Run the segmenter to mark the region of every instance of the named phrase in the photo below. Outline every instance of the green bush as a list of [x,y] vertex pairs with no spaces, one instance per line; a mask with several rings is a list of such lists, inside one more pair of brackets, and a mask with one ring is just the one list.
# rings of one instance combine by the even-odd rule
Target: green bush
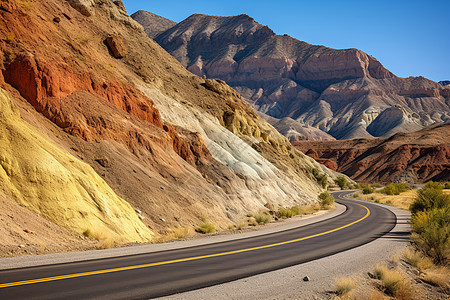
[[348,184],[348,183],[345,177],[343,176],[339,176],[341,177],[338,177],[334,180],[335,182],[342,190],[346,188]]
[[366,185],[368,186],[365,186],[362,188],[363,194],[371,194],[375,191],[374,190],[370,185]]
[[420,211],[424,211],[436,208],[442,208],[450,206],[450,195],[444,194],[441,189],[429,187],[425,186],[424,188],[418,191],[418,193],[410,207],[410,211],[414,214]]
[[415,233],[413,236],[413,240],[419,249],[433,259],[435,263],[445,265],[449,259],[450,249],[450,206],[442,208],[435,208],[425,211],[420,211],[412,217],[412,226]]
[[313,176],[314,176],[317,181],[322,187],[322,188],[326,188],[328,184],[328,181],[325,174],[321,173],[319,169],[315,168],[312,171]]
[[276,213],[277,217],[282,218],[290,218],[294,216],[299,215],[303,213],[301,206],[293,206],[295,207],[287,208],[280,208],[278,212]]
[[437,182],[430,181],[426,183],[424,189],[427,189],[428,188],[441,190],[445,188],[445,185],[438,182]]
[[433,259],[436,264],[447,264],[450,253],[450,195],[444,194],[442,190],[444,185],[433,182],[428,182],[418,193],[410,207],[413,216],[411,222],[414,234],[412,238],[418,249]]
[[254,218],[257,224],[264,224],[268,223],[272,221],[272,219],[270,215],[264,212],[260,212],[262,213],[253,214],[249,214],[248,216]]
[[205,234],[209,233],[213,233],[217,230],[216,229],[214,225],[215,224],[205,222],[203,223],[195,229],[195,231],[201,233]]
[[446,182],[444,186],[444,189],[450,189],[450,182]]
[[400,193],[408,191],[410,189],[408,185],[403,183],[392,183],[387,185],[386,185],[382,192],[383,193],[387,195],[399,195]]
[[323,208],[326,208],[330,206],[334,203],[334,198],[327,192],[323,192],[318,196],[321,203],[320,203]]

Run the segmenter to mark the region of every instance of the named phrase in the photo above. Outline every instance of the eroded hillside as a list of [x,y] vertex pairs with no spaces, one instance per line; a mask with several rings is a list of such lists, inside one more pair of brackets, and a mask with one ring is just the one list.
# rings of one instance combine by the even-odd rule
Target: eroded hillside
[[389,138],[365,139],[360,139],[340,141],[309,141],[293,142],[297,148],[322,163],[349,176],[355,180],[368,183],[380,182],[385,183],[395,182],[416,183],[422,183],[430,180],[437,181],[450,181],[450,124],[442,124],[411,133],[398,133]]
[[[336,174],[294,149],[286,139],[252,111],[237,92],[221,81],[201,78],[193,75],[146,35],[142,27],[128,16],[121,2],[108,0],[30,1],[9,0],[1,2],[0,82],[2,87],[12,95],[12,102],[18,107],[23,120],[40,132],[43,138],[36,138],[36,148],[48,153],[47,147],[60,149],[60,155],[73,156],[86,176],[98,176],[85,189],[103,199],[124,199],[133,210],[120,228],[138,226],[143,233],[141,240],[150,239],[151,230],[157,236],[164,235],[179,227],[191,228],[205,218],[222,228],[239,221],[249,212],[263,210],[268,202],[276,207],[315,202],[320,188],[311,173],[315,167],[332,179]],[[44,216],[45,207],[38,204],[60,201],[49,192],[41,194],[15,195],[11,185],[2,185],[2,190],[24,206],[30,207]],[[40,158],[40,152],[31,148],[29,153],[16,158],[18,165],[23,165],[31,157]],[[56,212],[53,221],[60,218],[60,223],[73,230],[81,230]],[[0,154],[10,161],[18,144],[12,144],[9,148]],[[25,187],[29,184],[27,176],[17,178],[17,185]],[[66,169],[68,177],[76,176],[78,169]],[[58,181],[58,170],[47,166],[54,173],[51,177]],[[62,186],[53,186],[55,190],[68,188],[60,179]],[[89,173],[86,168],[93,168],[99,176]],[[10,122],[9,115],[1,115],[5,122]],[[107,191],[109,196],[102,196],[100,190]],[[89,218],[102,219],[90,213]],[[80,179],[75,184],[88,184]],[[86,196],[80,195],[79,200],[84,202]]]
[[[325,139],[326,135],[316,133],[321,131],[339,139],[387,137],[399,132],[409,132],[419,130],[431,125],[450,121],[449,88],[422,77],[399,78],[386,69],[378,60],[358,49],[345,49],[339,50],[309,44],[286,35],[277,35],[269,28],[260,24],[247,15],[223,17],[195,14],[156,36],[155,40],[182,63],[186,68],[195,74],[224,80],[238,91],[248,103],[260,112],[281,121],[272,123],[292,140],[313,139]],[[291,118],[288,130],[282,119],[287,117]],[[152,16],[147,16],[147,23]]]

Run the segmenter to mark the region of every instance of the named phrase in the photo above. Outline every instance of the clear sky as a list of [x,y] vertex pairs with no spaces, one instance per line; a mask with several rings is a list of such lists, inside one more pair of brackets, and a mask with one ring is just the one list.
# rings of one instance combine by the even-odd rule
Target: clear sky
[[437,81],[450,79],[450,0],[374,0],[261,0],[257,1],[235,0],[210,1],[204,0],[156,0],[150,1],[122,0],[130,15],[138,10],[145,10],[178,22],[195,13],[223,16],[246,14],[252,17],[258,22],[269,27],[277,34],[286,34],[308,43],[340,49],[345,48],[358,48],[378,59],[389,70],[400,77],[421,76]]

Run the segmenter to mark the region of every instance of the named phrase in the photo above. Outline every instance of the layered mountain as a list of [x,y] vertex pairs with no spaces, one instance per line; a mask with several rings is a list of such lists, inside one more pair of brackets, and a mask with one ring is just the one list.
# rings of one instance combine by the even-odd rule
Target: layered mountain
[[[269,28],[258,23],[247,15],[228,17],[221,17],[195,14],[154,37],[156,41],[190,71],[196,75],[222,79],[235,88],[252,107],[260,112],[277,119],[290,118],[306,128],[314,127],[338,139],[377,137],[389,136],[400,131],[415,131],[434,124],[450,121],[450,89],[430,80],[420,77],[400,78],[394,75],[373,57],[357,49],[347,49],[339,50],[309,44],[286,35],[277,35]],[[289,137],[293,139],[310,139],[316,136],[305,133]]]
[[[300,205],[314,203],[321,188],[312,174],[312,169],[319,169],[330,181],[338,175],[292,147],[288,140],[254,112],[234,89],[221,80],[200,78],[187,71],[181,64],[146,35],[141,25],[128,16],[121,1],[99,0],[59,0],[31,1],[5,0],[0,3],[0,140],[0,201],[12,211],[7,217],[0,213],[1,232],[0,247],[19,247],[13,243],[27,243],[20,249],[49,249],[49,239],[39,235],[45,233],[43,222],[49,222],[49,232],[62,234],[67,242],[78,240],[77,244],[88,246],[81,235],[117,243],[157,241],[181,228],[191,231],[206,218],[220,230],[240,221],[250,212],[265,210],[268,204],[274,207]],[[14,222],[31,228],[8,227],[10,215]],[[28,213],[13,212],[19,206]]]
[[355,180],[368,183],[381,182],[381,183],[398,182],[412,183],[432,181],[450,181],[450,123],[433,126],[416,132],[408,133],[398,133],[389,138],[361,139],[334,141],[310,141],[294,142],[295,147],[310,156],[332,168],[333,164],[337,170],[346,174]]

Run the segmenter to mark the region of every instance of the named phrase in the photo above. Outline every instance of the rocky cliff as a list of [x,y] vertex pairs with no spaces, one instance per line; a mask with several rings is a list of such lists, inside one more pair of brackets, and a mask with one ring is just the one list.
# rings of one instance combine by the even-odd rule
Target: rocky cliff
[[[155,37],[156,41],[183,64],[188,70],[197,75],[224,80],[238,91],[248,103],[257,110],[274,118],[280,119],[288,117],[298,122],[301,126],[314,127],[338,139],[389,136],[400,131],[414,131],[438,123],[450,121],[449,91],[439,84],[421,77],[398,78],[373,57],[357,49],[336,50],[322,46],[314,46],[285,35],[277,35],[269,28],[258,23],[249,16],[220,17],[203,15],[193,15]],[[318,136],[306,133],[295,136],[299,139],[312,139]]]
[[[142,27],[128,16],[121,1],[101,0],[57,0],[33,1],[5,0],[0,3],[0,85],[5,91],[1,94],[17,108],[15,114],[1,114],[2,123],[8,131],[12,122],[28,125],[33,137],[27,138],[24,132],[14,131],[2,136],[9,142],[0,146],[0,156],[5,165],[0,192],[43,217],[71,230],[91,236],[101,222],[104,230],[115,242],[163,239],[181,227],[191,232],[205,217],[220,230],[240,221],[249,213],[266,209],[263,205],[288,206],[315,202],[321,189],[311,172],[316,167],[331,180],[338,175],[294,149],[286,138],[281,135],[269,124],[255,114],[236,91],[220,80],[207,79],[195,76],[146,35]],[[135,234],[122,233],[130,228]],[[87,218],[88,223],[76,223]],[[36,191],[27,188],[36,185]],[[64,189],[70,185],[70,192]]]
[[398,133],[389,138],[363,139],[336,141],[312,141],[294,142],[295,147],[320,162],[349,176],[356,181],[371,183],[377,182],[386,183],[393,182],[422,183],[430,180],[439,181],[450,181],[450,124],[441,124],[411,133]]

